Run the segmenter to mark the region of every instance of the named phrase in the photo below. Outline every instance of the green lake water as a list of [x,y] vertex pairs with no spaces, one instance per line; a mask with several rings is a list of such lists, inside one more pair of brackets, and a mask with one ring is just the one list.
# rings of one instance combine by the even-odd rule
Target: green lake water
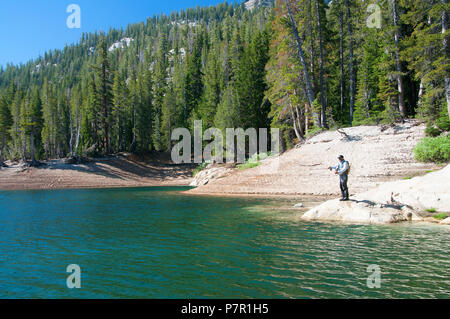
[[[408,224],[383,226],[312,223],[301,222],[293,216],[294,212],[273,208],[282,203],[261,199],[246,199],[184,196],[177,193],[184,188],[136,188],[124,189],[36,191],[0,192],[0,298],[418,298],[450,298],[450,228],[424,224]],[[68,289],[66,285],[66,266],[77,263],[81,269],[81,289]],[[372,289],[367,286],[368,265],[379,265],[381,272],[381,287]]]

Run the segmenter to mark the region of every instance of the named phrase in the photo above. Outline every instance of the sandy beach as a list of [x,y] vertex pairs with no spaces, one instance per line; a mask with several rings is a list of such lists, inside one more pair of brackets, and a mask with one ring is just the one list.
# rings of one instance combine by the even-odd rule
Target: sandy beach
[[6,168],[0,169],[0,190],[58,189],[98,188],[161,186],[188,186],[192,179],[193,165],[177,165],[171,164],[166,154],[159,154],[149,157],[139,157],[127,154],[123,154],[94,160],[81,164],[65,164],[63,160],[53,160],[44,162],[40,168],[29,167],[15,163]]

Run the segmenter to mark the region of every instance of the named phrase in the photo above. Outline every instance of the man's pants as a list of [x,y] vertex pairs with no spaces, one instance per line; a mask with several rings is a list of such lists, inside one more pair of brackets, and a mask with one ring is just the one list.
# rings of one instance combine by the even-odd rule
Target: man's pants
[[346,174],[342,174],[344,175],[340,175],[340,187],[343,199],[347,199],[349,198],[348,185],[347,187],[348,179],[348,175]]

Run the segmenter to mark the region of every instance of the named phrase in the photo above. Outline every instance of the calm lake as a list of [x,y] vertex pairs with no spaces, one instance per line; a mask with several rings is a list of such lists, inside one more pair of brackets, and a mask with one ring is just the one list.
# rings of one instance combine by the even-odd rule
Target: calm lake
[[[292,217],[293,212],[273,209],[274,202],[262,199],[250,199],[195,197],[181,195],[177,192],[186,188],[137,188],[125,189],[38,191],[0,192],[0,298],[351,298],[450,298],[450,228],[424,224],[409,224],[386,226],[348,225],[301,222]],[[74,263],[81,267],[81,289],[68,289],[66,267]],[[368,265],[379,265],[381,272],[381,287],[372,289],[367,287]]]

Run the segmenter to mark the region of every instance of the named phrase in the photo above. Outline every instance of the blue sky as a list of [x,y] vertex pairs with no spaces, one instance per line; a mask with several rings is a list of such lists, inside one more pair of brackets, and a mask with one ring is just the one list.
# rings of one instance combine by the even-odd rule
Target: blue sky
[[[107,30],[111,27],[116,28],[125,27],[130,23],[145,21],[149,17],[159,13],[168,14],[172,11],[200,6],[208,6],[223,2],[225,0],[66,0],[14,0],[6,1],[2,0],[0,4],[0,66],[5,66],[10,62],[15,64],[24,63],[39,56],[51,49],[62,49],[67,44],[78,42],[82,33],[103,30]],[[69,29],[66,24],[67,19],[70,14],[65,11],[70,4],[77,4],[81,9],[81,29]],[[227,1],[231,3],[235,1]]]

